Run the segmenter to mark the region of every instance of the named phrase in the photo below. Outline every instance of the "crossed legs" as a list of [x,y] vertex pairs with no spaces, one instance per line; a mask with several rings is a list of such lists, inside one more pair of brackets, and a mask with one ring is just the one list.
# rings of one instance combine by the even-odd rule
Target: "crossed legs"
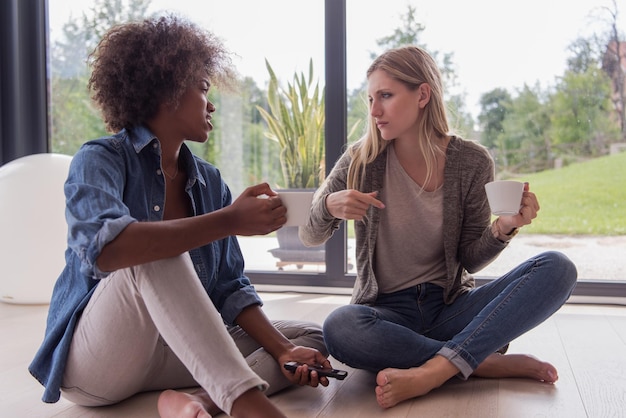
[[523,377],[551,383],[558,379],[557,371],[553,366],[528,355],[502,355],[495,353],[498,348],[538,325],[553,314],[567,300],[576,282],[576,269],[568,258],[557,252],[547,252],[530,259],[498,280],[459,296],[452,305],[443,305],[441,289],[433,285],[422,286],[421,290],[408,290],[378,297],[386,303],[383,307],[349,306],[340,308],[329,316],[324,324],[324,332],[330,352],[335,358],[352,366],[377,372],[376,396],[380,406],[387,408],[407,399],[424,395],[456,375],[466,379],[470,375],[486,377]]
[[[198,386],[202,388],[192,406],[204,410],[201,414],[187,414],[187,408],[175,416],[207,416],[220,410],[235,416],[253,416],[250,411],[264,411],[265,416],[283,416],[263,394],[268,384],[250,369],[225,327],[222,319],[197,278],[188,254],[176,257],[121,270],[112,274],[98,285],[77,324],[64,377],[62,393],[64,397],[78,404],[89,406],[113,404],[142,391],[171,389]],[[158,403],[167,413],[175,403],[182,405],[179,397],[170,396],[170,391]]]

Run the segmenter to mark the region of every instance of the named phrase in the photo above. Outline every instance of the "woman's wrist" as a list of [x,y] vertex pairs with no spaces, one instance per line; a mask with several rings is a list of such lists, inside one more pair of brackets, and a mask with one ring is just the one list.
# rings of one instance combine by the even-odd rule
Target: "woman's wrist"
[[491,229],[493,236],[497,239],[503,243],[507,243],[520,231],[516,226],[509,231],[504,232],[500,228],[499,222],[500,218],[498,217],[492,224]]

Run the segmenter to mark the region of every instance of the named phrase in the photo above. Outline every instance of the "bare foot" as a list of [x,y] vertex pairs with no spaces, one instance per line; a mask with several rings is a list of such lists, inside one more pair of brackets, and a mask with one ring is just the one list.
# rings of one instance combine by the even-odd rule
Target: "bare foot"
[[532,356],[523,354],[514,354],[502,355],[495,353],[486,358],[474,371],[473,375],[480,377],[495,378],[516,377],[529,378],[548,383],[555,383],[558,379],[558,373],[555,367],[549,363],[543,362]]
[[[202,388],[190,393],[166,390],[160,394],[158,401],[158,410],[161,418],[209,418],[222,412],[215,404],[206,392]],[[276,406],[258,389],[250,389],[235,400],[232,407],[231,416],[238,418],[285,418],[284,414],[278,410]]]
[[445,358],[440,356],[435,356],[423,365],[419,367],[407,369],[395,369],[389,368],[378,372],[376,379],[377,386],[375,390],[377,401],[380,406],[384,408],[390,408],[405,400],[425,395],[432,390],[440,386],[453,376],[457,374],[459,370]]
[[264,393],[257,389],[250,389],[235,400],[232,407],[231,416],[237,418],[287,418],[284,414],[266,397]]
[[213,414],[217,414],[221,412],[213,402],[204,390],[200,389],[190,393],[166,390],[161,393],[158,399],[158,410],[161,418],[182,418],[186,417],[195,418],[210,418]]

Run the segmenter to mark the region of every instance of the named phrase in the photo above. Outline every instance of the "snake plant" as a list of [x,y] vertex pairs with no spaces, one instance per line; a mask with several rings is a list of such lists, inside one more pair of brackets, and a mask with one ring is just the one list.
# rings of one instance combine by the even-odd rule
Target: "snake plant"
[[281,88],[277,76],[266,58],[265,63],[270,76],[267,94],[268,109],[258,106],[258,110],[265,121],[268,129],[264,134],[267,138],[277,142],[280,148],[280,161],[284,184],[279,185],[284,188],[318,188],[324,176],[324,157],[325,89],[319,87],[319,82],[314,81],[313,60],[309,62],[308,78],[302,73],[294,73],[292,82],[288,83],[286,89]]

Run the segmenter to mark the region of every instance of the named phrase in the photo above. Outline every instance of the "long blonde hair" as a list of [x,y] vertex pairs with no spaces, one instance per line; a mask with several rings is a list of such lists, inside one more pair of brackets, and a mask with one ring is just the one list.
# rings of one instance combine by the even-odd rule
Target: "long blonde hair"
[[[419,119],[419,137],[423,139],[418,144],[426,160],[427,174],[426,185],[430,179],[435,169],[437,153],[442,153],[441,149],[434,140],[446,138],[449,132],[449,128],[443,96],[443,89],[441,73],[434,59],[424,50],[416,46],[404,46],[386,51],[374,60],[367,71],[367,78],[376,70],[383,70],[390,77],[404,84],[411,90],[416,90],[422,83],[427,83],[431,89],[431,95],[430,100],[422,110],[423,114]],[[352,189],[360,189],[365,176],[366,165],[372,162],[385,148],[390,143],[381,137],[374,118],[369,114],[366,134],[348,148],[348,152],[352,158],[347,175],[347,188]]]

